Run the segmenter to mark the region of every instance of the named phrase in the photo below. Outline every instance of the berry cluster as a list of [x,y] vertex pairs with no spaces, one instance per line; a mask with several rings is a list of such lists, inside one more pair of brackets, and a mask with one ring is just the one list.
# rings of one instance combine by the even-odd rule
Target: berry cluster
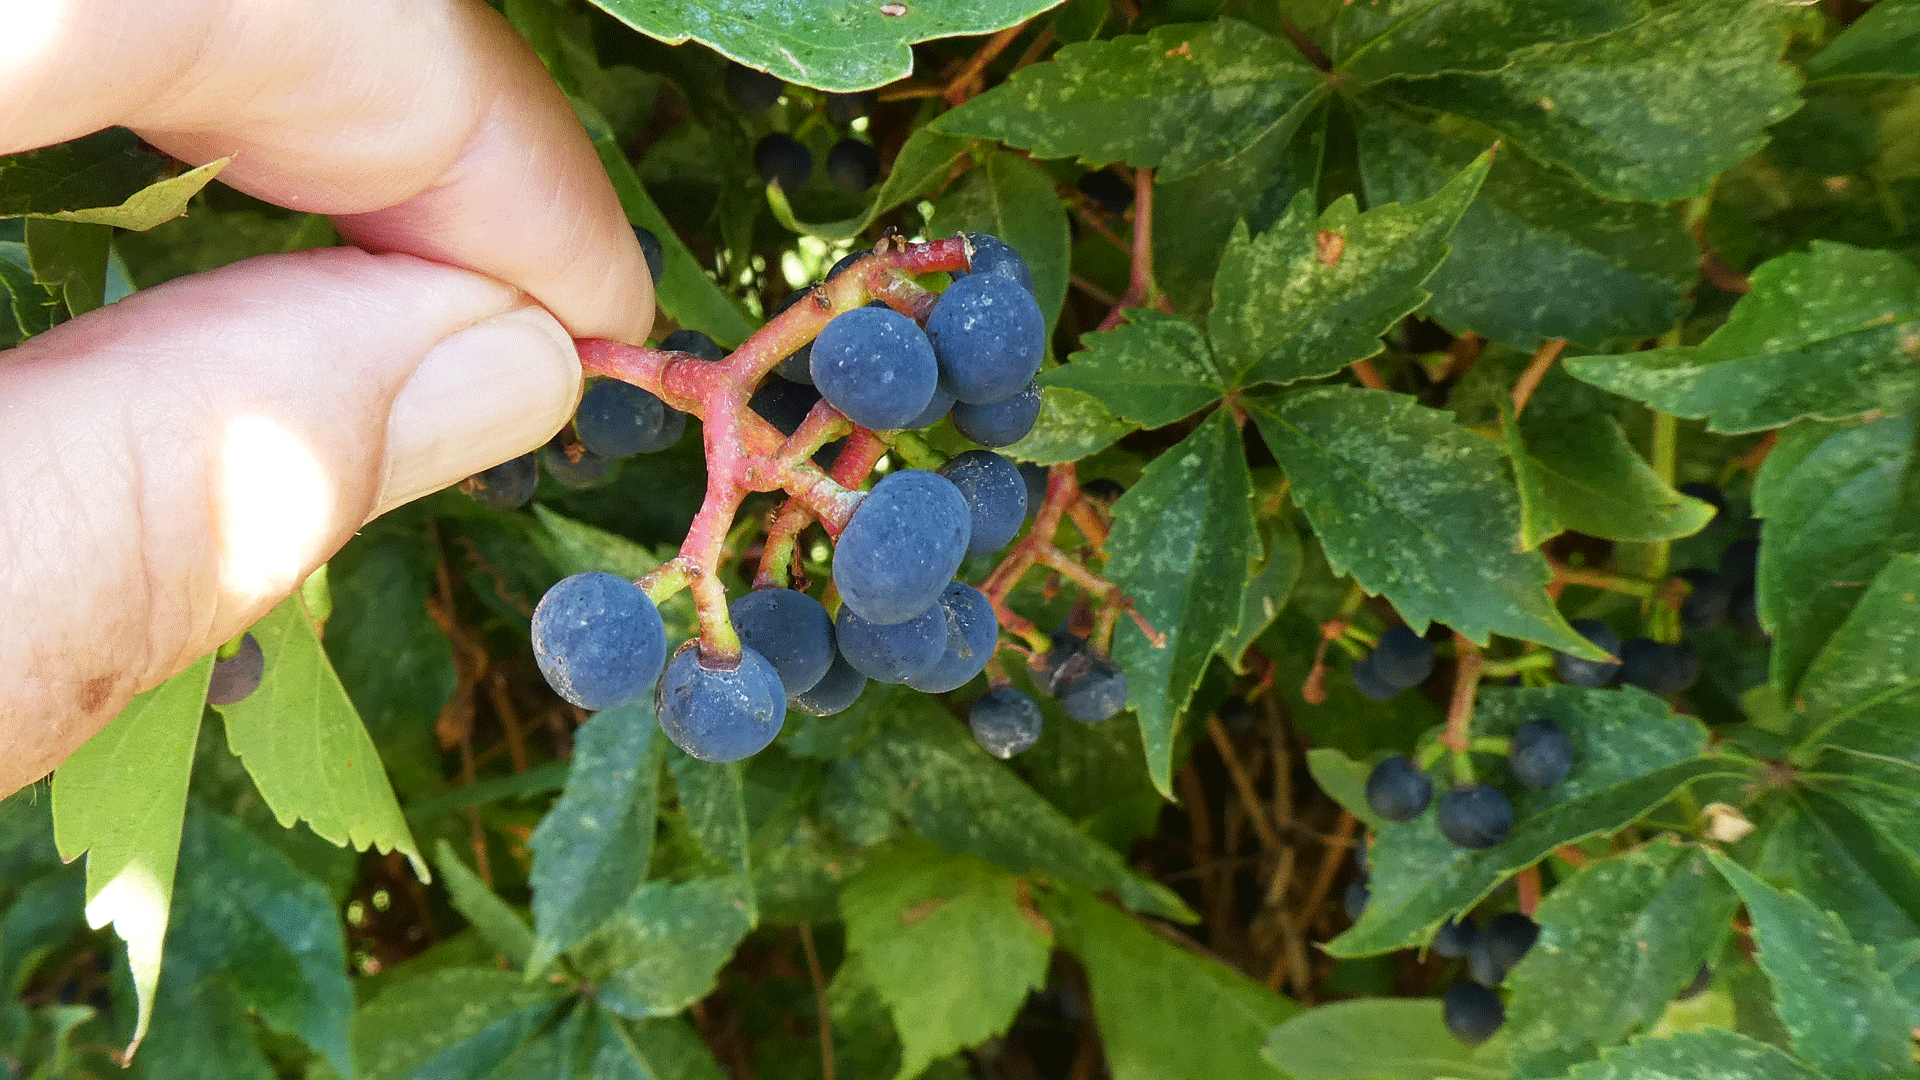
[[[813,154],[806,144],[787,131],[775,131],[762,136],[752,152],[757,173],[769,184],[777,183],[788,192],[803,186],[814,173]],[[845,134],[828,150],[827,173],[833,185],[854,195],[868,190],[878,179],[882,170],[878,151],[869,143]],[[747,113],[761,113],[774,106],[788,91],[788,85],[777,76],[731,62],[725,74],[725,89],[736,107]],[[872,90],[857,93],[825,95],[825,112],[836,123],[845,127],[870,112],[878,99]]]
[[[582,364],[604,378],[588,389],[565,442],[571,462],[656,451],[679,439],[689,413],[702,418],[709,468],[708,496],[679,556],[637,583],[597,571],[564,578],[539,601],[531,624],[538,666],[558,694],[584,709],[611,709],[652,689],[661,727],[687,754],[710,761],[739,760],[770,744],[790,707],[821,717],[847,709],[872,679],[935,694],[957,689],[989,667],[1004,624],[1024,638],[1036,679],[1076,721],[1097,722],[1120,712],[1127,695],[1125,676],[1081,635],[1041,633],[1002,606],[1016,574],[996,573],[985,591],[955,579],[966,556],[996,553],[1014,540],[1040,501],[1052,506],[1034,531],[1051,533],[1078,487],[1067,470],[1058,486],[1043,472],[1038,500],[1030,476],[990,448],[962,452],[934,468],[893,468],[863,493],[858,488],[894,445],[949,416],[959,431],[993,447],[1019,440],[1035,422],[1045,326],[1021,257],[992,236],[972,235],[923,245],[887,241],[842,260],[821,285],[792,297],[755,336],[729,356],[704,337],[667,338],[661,351],[583,341]],[[747,492],[785,490],[790,500],[771,517],[753,590],[729,602],[718,576],[726,535]],[[996,673],[994,688],[974,703],[969,722],[982,746],[1002,758],[1032,745],[1039,733],[1039,708]],[[797,538],[815,520],[835,540],[829,586],[817,599],[798,577]],[[670,654],[658,603],[684,587],[692,591],[701,634]],[[917,279],[944,270],[952,281],[942,293],[927,291]],[[1082,571],[1104,600],[1123,600],[1112,587]],[[917,462],[933,453],[915,439],[910,447]]]

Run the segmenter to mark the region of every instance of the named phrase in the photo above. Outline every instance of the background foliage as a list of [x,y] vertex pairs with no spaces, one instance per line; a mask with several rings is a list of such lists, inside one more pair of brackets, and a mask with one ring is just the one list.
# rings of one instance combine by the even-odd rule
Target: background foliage
[[[665,241],[661,319],[736,345],[782,297],[879,232],[992,231],[1024,254],[1053,335],[1041,425],[1008,454],[1114,484],[1104,568],[1168,640],[1159,648],[1123,619],[1112,653],[1131,675],[1130,712],[1092,728],[1051,713],[1042,743],[1009,765],[988,758],[954,720],[962,705],[874,686],[848,714],[791,719],[773,748],[741,765],[703,765],[664,742],[644,702],[587,717],[555,700],[533,671],[525,632],[533,600],[561,575],[593,568],[639,576],[676,547],[704,483],[695,437],[580,491],[545,482],[531,513],[497,514],[447,491],[378,520],[260,626],[268,683],[239,706],[204,709],[207,662],[145,695],[52,778],[0,803],[0,1054],[18,1076],[97,1076],[141,1032],[132,1072],[147,1077],[1406,1077],[1913,1077],[1920,994],[1920,267],[1920,0],[1490,0],[1086,0],[876,5],[505,0],[503,8],[572,96],[631,218]],[[0,161],[0,338],[8,344],[156,282],[249,256],[333,243],[326,221],[254,203],[112,131]],[[1479,852],[1446,844],[1430,815],[1384,828],[1358,793],[1372,759],[1428,745],[1482,662],[1474,735],[1553,717],[1575,738],[1573,776],[1520,798],[1514,834]],[[1675,638],[1673,571],[1710,568],[1757,528],[1753,613],[1693,634],[1703,674],[1682,696],[1558,685],[1545,648],[1596,656],[1570,617]],[[1540,920],[1541,940],[1511,974],[1504,1032],[1475,1050],[1446,1035],[1434,999],[1461,967],[1421,949],[1447,918],[1521,908]],[[789,130],[821,154],[840,134],[820,92],[881,88],[856,131],[890,166],[871,192],[765,189],[749,149],[768,130]],[[1348,672],[1366,637],[1399,621],[1459,633],[1434,678],[1384,703],[1360,697]],[[740,114],[720,90],[727,56],[799,82],[765,113]],[[1370,898],[1356,921],[1337,904],[1365,834]],[[1033,587],[1017,605],[1050,626],[1073,599]],[[1092,181],[1143,171],[1132,208]],[[1684,481],[1723,489],[1723,510],[1677,492]],[[125,885],[136,877],[172,900],[156,912]],[[1673,1000],[1705,965],[1707,992]]]

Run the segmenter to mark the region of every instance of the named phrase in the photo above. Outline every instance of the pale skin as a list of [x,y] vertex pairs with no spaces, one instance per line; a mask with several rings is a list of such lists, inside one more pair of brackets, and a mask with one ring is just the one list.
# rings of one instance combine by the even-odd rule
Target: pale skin
[[542,443],[568,419],[581,383],[571,337],[644,342],[654,309],[645,263],[594,152],[563,96],[517,34],[478,0],[169,0],[0,0],[0,154],[40,147],[120,124],[192,165],[232,155],[219,181],[281,206],[329,215],[351,247],[257,258],[137,293],[0,354],[0,686],[0,796],[44,776],[131,700],[244,630],[332,555],[371,517]]

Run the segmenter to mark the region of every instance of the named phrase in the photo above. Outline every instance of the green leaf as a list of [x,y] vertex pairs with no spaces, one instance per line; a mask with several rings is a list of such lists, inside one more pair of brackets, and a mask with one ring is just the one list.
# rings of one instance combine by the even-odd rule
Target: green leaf
[[651,231],[661,241],[664,264],[661,280],[654,282],[655,298],[661,310],[684,327],[703,331],[727,348],[737,347],[755,328],[738,304],[715,284],[647,193],[610,124],[596,108],[577,98],[572,102],[592,141],[629,221]]
[[[1807,783],[1801,794],[1809,817],[1824,834],[1822,839],[1840,850],[1820,853],[1834,866],[1830,881],[1797,885],[1808,898],[1837,913],[1851,911],[1864,917],[1847,925],[1863,943],[1883,948],[1889,943],[1920,937],[1920,799],[1920,766],[1906,760],[1831,747],[1803,775]],[[1844,880],[1851,895],[1832,899],[1829,892]],[[1867,918],[1865,910],[1891,904],[1895,911],[1876,910]]]
[[1837,1076],[1912,1076],[1920,1073],[1912,1057],[1910,1031],[1920,1019],[1919,1011],[1898,996],[1887,976],[1873,965],[1871,951],[1856,943],[1844,925],[1829,912],[1820,911],[1799,895],[1774,888],[1729,859],[1714,852],[1712,861],[1738,892],[1751,920],[1758,964],[1773,986],[1776,1012],[1791,1035],[1795,1051],[1810,1063]]
[[1809,78],[1816,80],[1859,77],[1896,77],[1920,75],[1920,0],[1881,0],[1856,19],[1830,44],[1805,64]]
[[1294,499],[1313,524],[1335,573],[1351,574],[1368,592],[1385,595],[1417,633],[1438,621],[1484,645],[1491,632],[1531,640],[1564,651],[1601,658],[1592,645],[1568,626],[1544,588],[1552,573],[1541,555],[1513,551],[1520,534],[1518,496],[1504,478],[1499,445],[1459,428],[1451,416],[1396,394],[1330,385],[1248,406],[1265,440],[1288,474]]
[[1159,427],[1175,422],[1218,400],[1227,388],[1199,329],[1190,321],[1149,309],[1128,309],[1123,323],[1111,330],[1087,333],[1082,339],[1083,348],[1070,357],[1070,362],[1042,374],[1039,380],[1045,387],[1068,387],[1090,395],[1117,416],[1143,427]]
[[1117,1080],[1272,1080],[1274,1073],[1258,1053],[1272,1028],[1298,1011],[1298,1006],[1219,962],[1173,944],[1086,892],[1071,888],[1046,896],[1042,906],[1064,945],[1085,965],[1108,1071]]
[[0,217],[28,215],[44,216],[121,205],[164,177],[174,164],[164,155],[141,150],[139,138],[126,128],[108,128],[68,142],[0,157]]
[[186,213],[189,201],[216,176],[233,158],[228,155],[173,177],[155,182],[135,193],[119,205],[57,212],[43,215],[56,220],[107,226],[136,231],[145,231]]
[[464,862],[445,838],[436,841],[434,864],[441,872],[453,906],[474,928],[512,967],[527,969],[529,954],[534,944],[533,933],[523,917],[489,888]]
[[988,233],[1006,242],[1024,258],[1034,278],[1034,294],[1050,335],[1064,303],[1068,283],[1070,242],[1066,212],[1055,192],[1052,178],[1037,165],[1009,152],[992,152],[939,199],[928,223],[929,236],[949,236],[963,231]]
[[184,986],[197,986],[220,976],[240,1002],[277,1029],[297,1035],[344,1075],[351,1075],[350,1042],[353,995],[348,979],[346,950],[334,904],[325,887],[236,821],[195,805],[187,812],[174,905],[177,916],[170,929],[165,953],[168,980],[178,978]]
[[719,873],[731,873],[747,879],[751,873],[750,850],[751,834],[746,815],[740,763],[711,763],[697,760],[674,747],[664,750],[668,766],[674,779],[680,808],[697,843]]
[[1752,289],[1736,303],[1727,322],[1698,345],[1663,348],[1616,356],[1589,356],[1566,361],[1567,371],[1587,381],[1675,416],[1707,417],[1710,431],[1737,433],[1781,426],[1806,417],[1835,421],[1875,410],[1906,411],[1920,392],[1920,269],[1896,254],[1815,240],[1810,251],[1787,254],[1763,263],[1751,276]]
[[1694,719],[1674,715],[1662,701],[1638,689],[1586,690],[1563,686],[1540,689],[1482,688],[1471,728],[1475,735],[1505,736],[1521,723],[1538,718],[1554,719],[1568,734],[1574,746],[1572,771],[1566,781],[1544,790],[1522,788],[1512,797],[1517,825],[1507,840],[1483,850],[1455,847],[1438,832],[1432,807],[1418,819],[1382,829],[1370,850],[1370,900],[1360,921],[1325,947],[1335,956],[1365,955],[1422,944],[1443,921],[1469,908],[1514,873],[1559,847],[1595,835],[1606,835],[1633,821],[1691,781],[1712,775],[1738,775],[1738,769],[1713,758],[1700,756],[1706,745],[1706,730]]
[[801,222],[795,215],[787,197],[778,185],[767,185],[767,201],[781,225],[799,234],[812,236],[831,242],[852,240],[863,235],[878,217],[887,211],[936,189],[951,175],[954,164],[971,144],[969,140],[940,132],[930,125],[916,129],[898,151],[890,170],[875,191],[872,201],[863,213],[841,221],[813,224]]
[[651,859],[662,748],[651,702],[644,699],[597,714],[578,730],[564,793],[538,825],[529,843],[534,855],[529,878],[538,937],[527,970],[541,972],[553,958],[580,942],[610,918],[641,884]]
[[1477,1049],[1464,1044],[1446,1031],[1439,999],[1364,999],[1344,1001],[1302,1011],[1272,1031],[1263,1050],[1265,1058],[1295,1080],[1357,1080],[1361,1078],[1392,1077],[1398,1080],[1500,1080],[1509,1075],[1502,1043],[1494,1042]]
[[1358,819],[1370,830],[1377,832],[1389,824],[1373,811],[1365,795],[1365,785],[1372,768],[1368,763],[1354,759],[1339,749],[1328,747],[1315,747],[1307,751],[1307,762],[1310,774],[1325,794]]
[[229,748],[240,758],[278,821],[287,828],[304,819],[316,834],[338,845],[404,852],[424,881],[429,874],[381,765],[381,757],[334,672],[298,592],[280,603],[251,629],[267,662],[260,688],[239,702],[218,708],[225,723]]
[[23,242],[0,241],[0,283],[8,291],[10,312],[22,340],[43,332],[59,322],[61,301],[58,296],[35,280],[27,247]]
[[1507,65],[1512,52],[1536,43],[1580,41],[1611,31],[1641,17],[1647,8],[1644,0],[1605,0],[1572,4],[1559,0],[1482,0],[1472,3],[1429,0],[1367,0],[1342,6],[1333,34],[1333,55],[1338,73],[1364,84],[1387,78],[1496,70]]
[[1756,476],[1753,493],[1754,513],[1764,519],[1761,536],[1764,554],[1756,588],[1760,616],[1773,635],[1770,677],[1788,696],[1794,694],[1809,663],[1843,622],[1866,587],[1896,552],[1920,550],[1920,454],[1913,412],[1859,424],[1800,423],[1786,429]]
[[887,1005],[904,1048],[896,1080],[915,1078],[934,1060],[1005,1032],[1030,992],[1044,985],[1052,946],[1052,931],[1025,901],[1020,879],[970,855],[948,855],[923,842],[913,842],[878,853],[842,890],[839,901],[846,922],[847,950],[861,959],[868,978]]
[[[883,700],[889,722],[855,758],[871,785],[862,802],[878,804],[905,818],[919,835],[948,851],[969,853],[1025,876],[1042,875],[1114,893],[1127,907],[1185,923],[1195,918],[1173,891],[1131,873],[1115,851],[1093,840],[1003,764],[990,757],[933,699],[903,690],[891,691]],[[884,689],[877,684],[866,691],[869,696]]]
[[354,1048],[359,1080],[481,1080],[547,1025],[565,1000],[563,992],[544,984],[526,984],[518,973],[489,968],[459,967],[438,970],[394,985],[359,1010],[354,1023]]
[[1876,963],[1891,974],[1899,961],[1896,950],[1888,951],[1885,943],[1920,940],[1920,890],[1912,860],[1887,858],[1887,838],[1875,835],[1873,828],[1835,798],[1811,795],[1803,808],[1790,809],[1775,818],[1766,836],[1757,869],[1766,877],[1793,889],[1820,909],[1835,913],[1860,942],[1876,945]]
[[[1524,1075],[1551,1075],[1657,1024],[1670,1002],[1719,948],[1735,906],[1734,896],[1700,850],[1667,837],[1623,854],[1590,863],[1552,889],[1533,916],[1541,928],[1538,940],[1508,977],[1511,1006],[1503,1032],[1509,1054]],[[1595,986],[1607,987],[1604,995],[1594,994]]]
[[131,1043],[135,1048],[147,1032],[160,970],[179,852],[186,795],[212,664],[208,655],[163,684],[136,696],[122,712],[73,753],[55,771],[52,787],[54,835],[61,857],[69,862],[87,853],[86,919],[96,930],[110,923],[125,942],[139,1007]]
[[632,1022],[595,1010],[599,1024],[598,1045],[588,1075],[600,1080],[726,1080],[723,1073],[705,1044],[685,1019],[677,1018]]
[[1059,0],[923,0],[893,8],[884,5],[832,7],[810,5],[772,6],[750,0],[593,0],[594,4],[634,29],[672,45],[693,39],[733,59],[797,83],[831,91],[852,91],[874,87],[906,76],[913,70],[912,44],[938,38],[986,34],[1023,22]]
[[[1225,411],[1218,411],[1178,445],[1156,457],[1113,507],[1113,528],[1107,544],[1106,576],[1132,600],[1134,610],[1166,638],[1158,646],[1134,625],[1122,625],[1115,634],[1113,657],[1128,675],[1129,705],[1138,715],[1150,774],[1161,792],[1171,798],[1176,724],[1218,644],[1239,625],[1256,537],[1251,503],[1252,491],[1238,429]],[[1183,538],[1177,548],[1167,545],[1168,535]]]
[[[1605,200],[1562,171],[1541,166],[1513,148],[1502,147],[1474,203],[1463,214],[1450,239],[1451,255],[1425,284],[1434,296],[1427,308],[1434,318],[1456,331],[1472,330],[1512,348],[1529,351],[1548,338],[1560,337],[1585,344],[1650,337],[1667,331],[1681,312],[1681,298],[1695,280],[1699,250],[1686,229],[1685,208]],[[1370,204],[1408,203],[1434,195],[1482,150],[1492,133],[1475,125],[1380,104],[1362,103],[1354,108],[1363,189]]]
[[1231,236],[1216,278],[1208,334],[1225,370],[1237,373],[1241,383],[1286,382],[1328,375],[1383,350],[1381,336],[1430,297],[1422,286],[1447,256],[1447,240],[1488,173],[1493,154],[1479,156],[1430,198],[1409,205],[1377,204],[1363,214],[1352,195],[1343,196],[1316,217],[1311,193],[1301,192],[1278,222],[1254,238],[1242,224]]
[[[156,997],[153,1030],[132,1065],[142,1080],[198,1080],[206,1075],[210,1063],[217,1063],[222,1080],[276,1080],[276,1075],[259,1044],[255,1024],[233,990],[220,980],[195,983],[169,966],[160,982]],[[321,1063],[314,1071],[324,1073],[334,1071]],[[75,1073],[40,1073],[38,1077]],[[82,1007],[83,1014],[93,1011]]]
[[1566,1075],[1566,1080],[1764,1080],[1826,1080],[1825,1074],[1813,1071],[1777,1048],[1731,1031],[1713,1028],[1655,1039],[1645,1039],[1603,1055],[1599,1061],[1580,1065]]
[[1242,609],[1239,623],[1223,637],[1216,651],[1238,673],[1244,673],[1242,661],[1247,651],[1265,632],[1284,608],[1301,574],[1304,556],[1299,537],[1288,517],[1275,517],[1260,523],[1264,538],[1264,561],[1252,578],[1242,598]]
[[20,891],[0,918],[0,995],[11,1001],[24,995],[35,967],[47,951],[69,939],[84,921],[80,915],[85,903],[84,867],[64,866],[21,883]]
[[1594,414],[1571,421],[1543,424],[1529,432],[1527,461],[1523,464],[1538,485],[1543,511],[1556,526],[1552,533],[1567,530],[1618,541],[1645,542],[1674,539],[1695,534],[1715,517],[1712,505],[1677,493],[1642,459],[1612,415]]
[[34,218],[26,222],[25,235],[34,279],[60,297],[70,315],[78,316],[104,305],[107,273],[111,244],[111,231],[107,226]]
[[1912,752],[1915,707],[1920,704],[1920,552],[1893,556],[1856,604],[1845,621],[1809,666],[1798,695],[1804,716],[1801,748],[1832,744],[1905,757]]
[[596,979],[598,1001],[611,1011],[629,1019],[674,1015],[709,992],[719,971],[755,922],[749,892],[739,879],[702,878],[678,884],[662,881],[650,882],[634,894],[598,936],[584,946],[578,954],[590,972],[605,972]]
[[1233,156],[1287,118],[1302,101],[1323,92],[1324,80],[1289,45],[1260,29],[1229,17],[1210,22],[1161,26],[1146,34],[1064,45],[1049,62],[1025,67],[1004,83],[938,118],[933,127],[948,134],[991,138],[1029,151],[1041,159],[1076,156],[1091,167],[1119,161],[1135,167],[1156,167],[1156,180],[1174,181]]
[[1798,109],[1798,75],[1780,61],[1786,40],[1778,6],[1767,0],[1687,0],[1657,8],[1639,22],[1599,37],[1522,48],[1497,70],[1396,83],[1385,92],[1417,107],[1455,113],[1486,124],[1512,138],[1538,160],[1567,168],[1606,196],[1628,200],[1668,201],[1701,194],[1715,177],[1764,146],[1767,127]]
[[1136,425],[1117,419],[1098,399],[1082,391],[1050,384],[1043,390],[1040,413],[1030,434],[998,452],[1013,459],[1047,465],[1080,460],[1108,446],[1136,429]]

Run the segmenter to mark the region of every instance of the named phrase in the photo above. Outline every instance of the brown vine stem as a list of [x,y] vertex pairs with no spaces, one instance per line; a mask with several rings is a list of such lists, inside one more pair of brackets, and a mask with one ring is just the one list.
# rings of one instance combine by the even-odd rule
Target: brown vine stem
[[1455,754],[1466,754],[1470,743],[1470,729],[1478,687],[1484,661],[1482,651],[1463,635],[1455,632],[1456,676],[1445,727],[1438,741]]
[[1098,326],[1097,330],[1108,330],[1120,324],[1124,310],[1150,304],[1160,310],[1171,313],[1171,304],[1159,294],[1152,277],[1153,170],[1148,167],[1134,170],[1134,223],[1130,259],[1129,285],[1118,302]]
[[1531,361],[1514,384],[1512,391],[1513,414],[1517,419],[1550,367],[1559,357],[1567,344],[1567,340],[1563,338],[1552,338],[1544,342],[1537,348]]
[[943,93],[944,98],[950,106],[958,106],[979,90],[978,86],[985,68],[1007,48],[1027,26],[1026,21],[999,31],[971,56],[963,68],[948,84]]
[[1376,390],[1384,390],[1388,388],[1369,358],[1353,362],[1350,366],[1358,381],[1366,388]]

